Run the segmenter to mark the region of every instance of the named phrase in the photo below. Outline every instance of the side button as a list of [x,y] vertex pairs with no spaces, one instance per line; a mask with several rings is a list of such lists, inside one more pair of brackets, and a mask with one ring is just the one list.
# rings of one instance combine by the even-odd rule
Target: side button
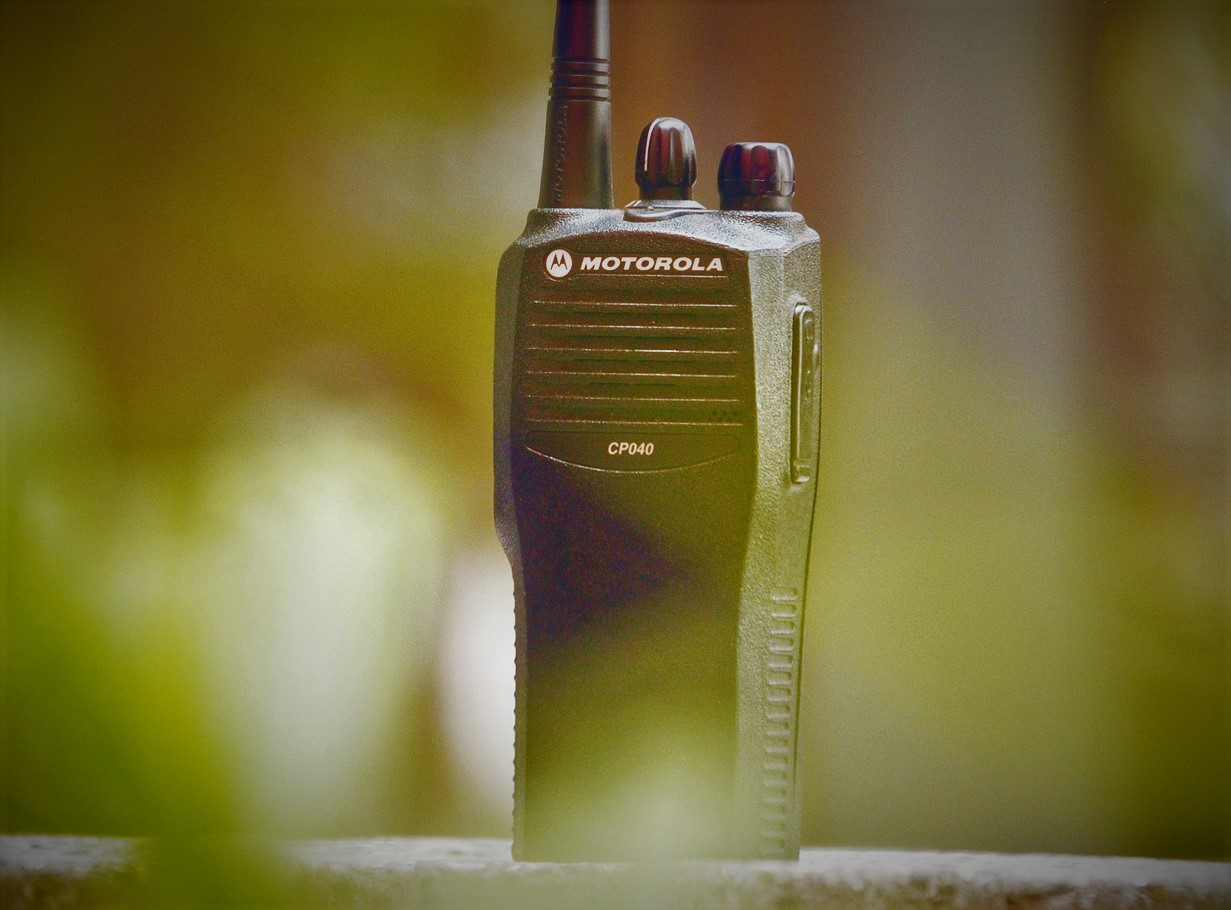
[[819,432],[818,402],[819,388],[820,353],[818,324],[813,307],[804,301],[795,306],[793,322],[792,448],[791,469],[793,482],[803,482],[811,479],[815,469]]

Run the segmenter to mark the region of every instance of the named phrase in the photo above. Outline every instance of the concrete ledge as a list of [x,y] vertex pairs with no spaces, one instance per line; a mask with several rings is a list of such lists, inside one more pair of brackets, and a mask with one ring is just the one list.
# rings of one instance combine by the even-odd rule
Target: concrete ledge
[[694,862],[662,864],[533,864],[512,862],[508,841],[410,838],[272,842],[249,839],[201,839],[166,842],[64,837],[0,837],[0,907],[54,908],[180,904],[335,906],[395,906],[415,908],[632,910],[662,908],[791,908],[927,908],[1084,908],[1231,908],[1231,864],[1126,858],[805,849],[799,862]]

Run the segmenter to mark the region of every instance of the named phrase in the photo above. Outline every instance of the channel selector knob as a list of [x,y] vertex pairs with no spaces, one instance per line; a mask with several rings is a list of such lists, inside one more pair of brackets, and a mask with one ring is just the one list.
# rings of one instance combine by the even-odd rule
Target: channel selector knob
[[731,144],[725,149],[720,162],[718,181],[722,210],[774,211],[791,211],[795,184],[793,156],[786,144],[765,142],[743,142]]
[[696,179],[696,151],[691,129],[682,121],[668,116],[654,120],[644,128],[639,139],[635,171],[636,181],[641,190],[641,199],[648,201],[670,200],[679,201],[691,199],[691,191]]

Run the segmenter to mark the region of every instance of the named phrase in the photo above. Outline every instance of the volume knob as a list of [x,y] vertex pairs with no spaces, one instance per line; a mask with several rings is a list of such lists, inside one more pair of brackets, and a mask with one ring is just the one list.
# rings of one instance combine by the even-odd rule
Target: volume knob
[[788,147],[780,143],[756,142],[744,142],[728,145],[721,158],[718,181],[722,210],[791,211],[795,185],[793,157]]
[[692,187],[696,180],[696,149],[691,130],[684,122],[675,118],[666,117],[656,119],[645,127],[639,139],[635,175],[643,200],[664,200],[681,201],[690,199]]

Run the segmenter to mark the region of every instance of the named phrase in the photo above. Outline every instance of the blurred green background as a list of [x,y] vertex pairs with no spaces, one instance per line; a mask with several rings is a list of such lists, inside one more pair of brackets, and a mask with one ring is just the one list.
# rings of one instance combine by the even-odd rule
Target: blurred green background
[[[512,585],[491,524],[491,355],[495,265],[537,198],[553,4],[549,2],[259,3],[4,2],[0,7],[0,260],[3,445],[3,831],[174,835],[242,831],[321,836],[392,834],[508,835],[512,752]],[[1231,854],[1231,675],[1228,658],[1228,229],[1229,31],[1225,4],[710,2],[623,0],[612,5],[616,201],[632,199],[635,137],[652,116],[682,116],[698,136],[701,201],[715,205],[718,152],[731,140],[785,140],[798,161],[797,207],[822,234],[826,298],[822,470],[808,607],[800,762],[805,778],[805,844],[1224,857]]]

